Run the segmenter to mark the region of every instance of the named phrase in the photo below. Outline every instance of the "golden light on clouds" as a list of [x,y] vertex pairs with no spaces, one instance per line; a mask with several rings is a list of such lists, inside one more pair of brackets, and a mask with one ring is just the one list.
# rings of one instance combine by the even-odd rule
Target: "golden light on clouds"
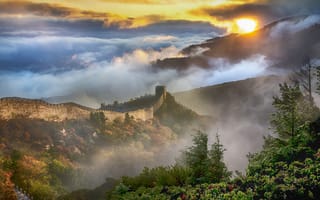
[[238,29],[238,32],[243,33],[249,33],[254,31],[255,29],[256,31],[257,25],[257,21],[253,19],[249,18],[241,18],[236,20],[236,24]]
[[[23,11],[20,16],[27,16],[29,10],[31,15],[43,15],[47,18],[50,14],[54,17],[61,17],[75,19],[95,19],[104,21],[104,26],[117,26],[121,28],[134,28],[146,26],[155,23],[170,20],[181,20],[197,22],[206,22],[210,23],[214,26],[225,29],[228,33],[233,32],[241,33],[250,32],[256,29],[257,25],[256,21],[252,19],[237,19],[237,16],[233,16],[229,18],[220,18],[214,15],[211,15],[210,12],[204,13],[202,9],[204,8],[209,10],[212,9],[223,15],[225,14],[224,10],[256,1],[258,0],[203,0],[199,1],[193,0],[187,0],[183,1],[177,0],[90,0],[92,1],[84,0],[17,0],[19,1],[12,0],[12,6],[18,10]],[[6,0],[0,0],[0,2],[11,2]],[[13,13],[17,14],[21,13]]]

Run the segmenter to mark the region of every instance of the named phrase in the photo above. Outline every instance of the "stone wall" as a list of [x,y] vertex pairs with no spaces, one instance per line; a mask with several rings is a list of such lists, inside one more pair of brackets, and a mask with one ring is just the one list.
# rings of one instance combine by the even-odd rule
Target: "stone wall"
[[35,119],[42,119],[48,121],[62,121],[68,119],[80,119],[89,118],[90,113],[93,109],[88,108],[75,104],[71,103],[63,104],[50,104],[44,101],[40,100],[35,100],[16,98],[4,98],[0,100],[0,118],[5,119],[10,119],[20,117]]
[[129,116],[133,116],[134,119],[139,119],[145,121],[152,119],[153,119],[153,108],[151,107],[152,108],[148,108],[140,109],[128,112]]
[[[98,110],[89,108],[72,103],[58,104],[50,104],[44,101],[38,100],[25,99],[17,98],[2,98],[0,101],[0,119],[4,119],[7,120],[19,117],[34,119],[42,119],[46,121],[54,121],[59,122],[64,120],[77,119],[89,119],[91,112],[103,112],[106,118],[112,121],[117,118],[123,120],[126,113],[112,111],[102,110]],[[145,108],[132,111],[126,112],[135,119],[145,121],[149,120],[153,118],[153,108]]]
[[0,119],[4,119],[6,120],[14,118],[21,117],[33,119],[42,119],[48,121],[60,121],[74,119],[89,119],[91,112],[103,112],[106,118],[112,121],[118,118],[122,120],[125,118],[126,113],[127,113],[135,119],[145,121],[153,119],[153,114],[160,108],[164,101],[166,96],[166,90],[162,94],[158,95],[158,99],[154,105],[150,107],[126,112],[119,112],[106,110],[98,110],[79,105],[74,103],[54,104],[50,104],[44,101],[40,100],[36,100],[20,98],[0,98]]
[[161,95],[158,100],[157,100],[153,106],[153,113],[155,113],[162,105],[165,99],[165,96],[163,95]]

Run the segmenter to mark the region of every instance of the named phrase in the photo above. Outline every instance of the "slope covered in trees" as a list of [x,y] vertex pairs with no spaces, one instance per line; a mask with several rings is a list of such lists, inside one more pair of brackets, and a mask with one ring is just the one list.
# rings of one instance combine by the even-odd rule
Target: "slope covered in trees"
[[[186,150],[183,158],[184,162],[171,167],[161,167],[153,169],[146,168],[139,176],[130,178],[124,177],[111,193],[108,193],[107,199],[169,199],[196,200],[201,199],[205,200],[210,199],[245,199],[249,200],[268,199],[290,199],[294,200],[305,199],[317,199],[320,195],[320,126],[319,109],[310,100],[308,96],[304,96],[300,90],[298,85],[292,85],[282,84],[280,87],[280,95],[274,98],[273,104],[276,108],[271,120],[276,134],[266,137],[264,146],[261,152],[248,155],[249,163],[245,176],[238,172],[233,179],[227,179],[230,175],[223,162],[223,154],[224,150],[218,138],[209,152],[207,145],[207,136],[201,132],[193,138],[193,146]],[[173,180],[170,183],[162,180]]]
[[[121,168],[135,168],[130,172],[126,172],[130,175],[136,174],[143,166],[139,160],[141,155],[147,155],[145,162],[151,164],[155,163],[153,156],[179,137],[182,127],[189,127],[188,122],[202,118],[191,110],[176,103],[169,93],[168,98],[155,119],[147,121],[135,120],[128,115],[123,119],[107,120],[102,112],[93,112],[88,120],[81,119],[77,120],[67,120],[60,122],[50,122],[38,119],[27,119],[20,117],[9,120],[0,120],[0,179],[4,182],[0,186],[1,199],[14,199],[13,184],[20,187],[35,199],[55,199],[59,196],[64,199],[77,199],[81,198],[86,199],[92,199],[104,198],[104,192],[115,184],[115,180],[111,179],[106,183],[92,191],[87,189],[77,190],[82,188],[92,187],[102,183],[105,178],[110,177],[105,174],[111,169],[115,172],[122,173]],[[109,159],[104,168],[99,168],[99,161]],[[128,149],[130,155],[123,155],[125,151],[116,152],[120,149]],[[99,169],[94,178],[90,173],[97,171],[94,167]],[[102,181],[92,183],[97,177]],[[171,121],[166,121],[169,117]],[[102,153],[107,151],[107,155]]]

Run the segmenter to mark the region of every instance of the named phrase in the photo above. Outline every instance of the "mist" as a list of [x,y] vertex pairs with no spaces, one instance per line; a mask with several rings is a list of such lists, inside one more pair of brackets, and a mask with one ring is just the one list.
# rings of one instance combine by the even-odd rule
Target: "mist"
[[95,57],[91,54],[79,55],[77,59],[87,62],[93,61],[88,68],[69,71],[62,73],[54,74],[26,72],[0,74],[0,83],[3,87],[0,88],[0,93],[3,96],[18,96],[28,98],[52,98],[46,99],[50,102],[56,103],[70,101],[76,102],[83,105],[95,108],[99,107],[102,102],[111,103],[116,100],[121,101],[125,101],[131,98],[147,94],[153,94],[155,85],[166,85],[169,91],[179,91],[224,82],[262,75],[267,67],[268,62],[262,55],[256,55],[237,64],[231,65],[227,60],[211,61],[214,62],[219,62],[220,66],[218,70],[205,70],[197,68],[192,68],[182,73],[172,69],[154,72],[149,64],[152,61],[166,57],[176,57],[183,56],[175,46],[161,49],[161,51],[151,50],[146,51],[141,49],[137,49],[120,57],[115,57],[110,61],[94,61]]
[[[278,94],[278,84],[287,79],[279,77],[270,81],[266,78],[255,79],[239,87],[232,87],[209,96],[196,92],[186,96],[176,92],[191,90],[191,89],[274,74],[286,75],[292,68],[286,66],[287,62],[279,62],[279,58],[272,55],[281,55],[280,59],[287,55],[294,56],[294,52],[287,52],[287,49],[272,48],[265,51],[272,54],[266,55],[260,52],[255,52],[248,56],[242,58],[236,62],[229,57],[209,58],[209,68],[193,65],[183,70],[173,68],[163,69],[155,69],[151,63],[168,58],[185,58],[190,55],[185,55],[181,51],[186,45],[175,36],[165,35],[157,35],[140,38],[122,39],[109,41],[89,38],[59,38],[60,42],[67,42],[71,50],[79,39],[85,48],[89,43],[90,51],[84,52],[74,52],[68,57],[68,61],[79,65],[81,67],[62,69],[58,66],[54,66],[47,71],[39,70],[24,70],[16,72],[10,71],[0,74],[0,96],[18,96],[28,98],[42,98],[50,102],[57,103],[70,101],[94,108],[98,108],[101,103],[111,103],[116,100],[121,102],[145,94],[153,94],[156,85],[165,85],[170,93],[174,93],[177,101],[202,115],[210,115],[213,119],[208,130],[203,130],[209,134],[209,145],[213,144],[216,133],[220,135],[222,143],[226,149],[225,160],[229,169],[233,171],[238,170],[244,172],[248,162],[246,155],[261,150],[263,142],[263,137],[274,133],[270,128],[269,120],[272,112],[272,97]],[[92,188],[104,182],[105,178],[109,177],[118,178],[125,175],[131,176],[136,175],[145,167],[151,167],[173,165],[180,156],[182,151],[192,144],[193,129],[182,137],[176,137],[172,134],[165,136],[165,143],[150,146],[143,141],[137,141],[115,146],[102,148],[93,156],[90,163],[82,163],[81,168],[84,173],[85,183],[78,187]],[[319,16],[313,16],[298,23],[288,22],[281,22],[271,30],[266,41],[273,40],[283,40],[282,35],[288,32],[293,33],[310,27],[319,21]],[[42,37],[35,39],[35,45],[43,42],[58,41],[56,37]],[[15,50],[0,46],[0,51],[9,52]],[[199,40],[199,38],[190,37],[187,44]],[[97,43],[105,43],[99,47],[99,51],[94,51]],[[201,48],[197,55],[205,52]],[[317,49],[313,48],[312,52],[318,53]],[[147,43],[141,46],[137,43]],[[121,51],[122,46],[126,51]],[[279,64],[283,66],[276,68]],[[203,41],[207,37],[202,37]],[[112,46],[111,51],[108,46]]]

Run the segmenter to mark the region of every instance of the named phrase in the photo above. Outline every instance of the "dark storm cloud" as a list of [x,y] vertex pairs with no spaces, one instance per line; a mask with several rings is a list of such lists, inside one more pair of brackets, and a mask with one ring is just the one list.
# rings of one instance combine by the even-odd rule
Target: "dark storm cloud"
[[192,10],[191,13],[195,15],[208,15],[216,18],[219,20],[231,20],[235,18],[246,16],[251,16],[258,17],[264,20],[270,20],[270,18],[280,17],[280,14],[269,5],[263,4],[244,4],[242,5],[229,5],[218,7],[205,7],[200,9]]
[[189,12],[195,15],[201,15],[210,16],[215,18],[219,20],[228,20],[236,18],[241,17],[251,16],[260,19],[263,23],[267,23],[273,20],[285,17],[294,15],[311,14],[315,14],[319,13],[320,7],[320,1],[316,0],[308,0],[304,1],[298,0],[269,0],[267,1],[258,1],[251,3],[236,5],[224,5],[216,7],[204,7],[193,10]]
[[89,11],[85,11],[73,8],[66,7],[57,5],[58,4],[39,3],[35,3],[27,1],[6,1],[4,2],[0,2],[0,13],[3,14],[29,14],[38,16],[59,17],[79,17],[83,16],[98,18],[102,18],[107,17],[112,15],[107,13],[102,13]]
[[[71,59],[75,55],[86,53],[94,53],[97,55],[96,60],[109,60],[116,56],[120,56],[125,53],[133,51],[138,48],[159,50],[173,45],[178,48],[184,47],[193,43],[197,43],[223,32],[223,30],[215,27],[208,23],[202,22],[194,22],[183,20],[177,20],[173,21],[167,20],[162,21],[141,27],[128,29],[123,27],[132,24],[133,19],[115,21],[111,16],[111,19],[107,18],[108,14],[96,13],[47,4],[39,4],[28,2],[12,2],[0,2],[0,70],[7,71],[57,72],[64,71],[86,67],[87,63],[81,63]],[[143,38],[149,36],[169,36],[180,38],[180,40],[163,40],[155,42],[144,42]],[[143,17],[153,21],[161,20],[161,16],[152,15]],[[20,14],[30,14],[25,16],[19,17]]]
[[110,13],[98,12],[91,11],[61,6],[56,4],[40,3],[35,3],[27,1],[6,1],[4,2],[0,2],[0,16],[6,15],[24,18],[24,14],[25,15],[58,19],[85,20],[98,20],[103,22],[103,26],[110,28],[128,28],[136,26],[136,21],[144,21],[148,24],[160,21],[166,19],[162,16],[158,15],[149,15],[143,16],[136,18],[129,18]]
[[206,33],[210,33],[221,34],[226,32],[226,29],[222,28],[216,27],[207,22],[196,21],[178,20],[166,20],[168,21],[163,21],[148,25],[147,26],[136,29],[144,32],[155,33],[167,33],[172,34],[176,33],[183,34],[193,34]]
[[[197,66],[201,68],[217,68],[216,63],[211,61],[223,58],[225,58],[232,63],[238,63],[257,54],[264,55],[271,63],[269,68],[291,70],[299,67],[304,64],[306,57],[309,57],[313,59],[320,59],[320,54],[319,50],[320,40],[319,36],[320,34],[320,15],[304,15],[306,16],[292,17],[281,20],[271,24],[255,32],[248,34],[236,35],[238,34],[230,35],[225,37],[215,38],[198,45],[193,45],[183,50],[183,53],[191,56],[180,58],[171,58],[157,61],[154,66],[161,69],[168,68],[173,68],[181,70],[184,70],[194,66]],[[194,52],[199,51],[199,49],[206,49],[200,55],[194,55]]]

